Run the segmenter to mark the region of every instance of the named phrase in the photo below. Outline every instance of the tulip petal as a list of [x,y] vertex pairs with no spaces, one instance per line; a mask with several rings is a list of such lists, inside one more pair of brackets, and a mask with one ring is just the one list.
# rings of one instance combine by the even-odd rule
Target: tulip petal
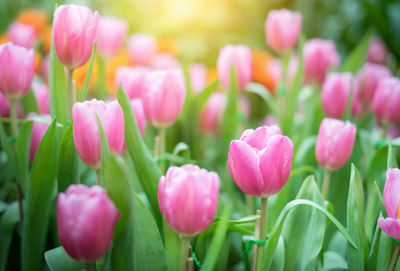
[[396,219],[389,218],[385,218],[385,219],[382,217],[378,219],[378,224],[379,226],[382,230],[384,232],[391,237],[396,239],[400,239],[400,220]]
[[384,202],[387,213],[390,218],[397,219],[399,214],[398,213],[398,205],[400,202],[400,170],[398,169],[389,169],[386,174],[387,178],[384,189]]

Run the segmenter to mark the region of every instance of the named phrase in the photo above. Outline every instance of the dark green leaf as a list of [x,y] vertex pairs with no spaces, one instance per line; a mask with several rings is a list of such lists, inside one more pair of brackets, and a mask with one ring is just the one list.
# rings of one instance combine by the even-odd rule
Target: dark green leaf
[[18,203],[16,201],[8,205],[6,210],[1,217],[0,222],[0,241],[1,239],[0,246],[0,270],[5,270],[7,262],[10,244],[11,244],[13,233],[14,228],[20,218],[19,213]]
[[16,174],[17,169],[17,165],[16,158],[9,142],[8,141],[7,136],[4,129],[3,123],[1,120],[0,125],[0,138],[1,144],[7,156],[8,160],[9,164],[10,162],[10,167],[12,168],[13,174]]
[[20,128],[19,133],[15,147],[16,151],[17,165],[17,179],[22,189],[22,191],[25,195],[27,186],[26,184],[29,172],[29,158],[31,141],[32,129],[33,121],[25,121]]

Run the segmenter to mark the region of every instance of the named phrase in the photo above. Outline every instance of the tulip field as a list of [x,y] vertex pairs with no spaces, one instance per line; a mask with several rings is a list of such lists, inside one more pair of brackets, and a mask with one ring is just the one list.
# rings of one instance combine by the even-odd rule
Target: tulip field
[[[126,15],[96,8],[95,1],[68,1],[47,9],[18,7],[6,0],[7,5],[0,4],[0,12],[9,5],[14,15],[0,16],[0,58],[0,270],[103,271],[108,270],[167,271],[220,270],[244,271],[339,270],[400,270],[400,151],[400,42],[390,23],[399,19],[400,7],[396,1],[382,0],[386,6],[364,1],[363,22],[343,29],[339,17],[334,17],[338,26],[325,33],[312,31],[312,25],[320,23],[319,17],[310,16],[301,6],[266,7],[261,26],[248,18],[239,21],[253,39],[222,34],[223,42],[214,33],[215,43],[202,43],[194,23],[190,46],[180,36],[168,37],[173,32],[166,21],[156,32],[126,20]],[[206,7],[218,25],[228,18],[215,16],[224,10],[217,5]],[[321,20],[321,30],[329,20],[327,16]]]

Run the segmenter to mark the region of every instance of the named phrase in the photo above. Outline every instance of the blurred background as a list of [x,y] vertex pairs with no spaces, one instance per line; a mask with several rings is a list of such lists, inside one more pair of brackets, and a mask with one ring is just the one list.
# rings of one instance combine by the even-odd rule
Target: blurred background
[[[303,15],[303,35],[307,38],[318,37],[334,40],[341,55],[345,56],[358,42],[367,31],[371,29],[384,40],[390,50],[396,58],[400,61],[400,0],[248,0],[67,0],[62,3],[73,3],[86,5],[98,11],[102,15],[111,15],[125,19],[130,25],[129,33],[142,32],[154,34],[161,40],[161,44],[169,50],[174,50],[181,60],[194,61],[202,61],[209,65],[215,65],[215,61],[219,48],[228,43],[240,43],[247,44],[253,48],[265,49],[264,32],[264,24],[268,11],[272,9],[287,8],[301,11]],[[0,0],[0,32],[5,32],[8,26],[16,17],[21,9],[42,9],[52,15],[55,5],[55,1],[43,0]]]

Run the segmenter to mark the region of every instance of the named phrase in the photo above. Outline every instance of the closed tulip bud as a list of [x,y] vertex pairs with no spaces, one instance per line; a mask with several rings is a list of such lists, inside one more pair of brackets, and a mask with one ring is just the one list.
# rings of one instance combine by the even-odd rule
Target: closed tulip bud
[[158,49],[157,40],[152,35],[146,34],[133,34],[128,40],[127,46],[128,52],[132,60],[135,65],[148,65],[153,57],[156,53]]
[[[33,163],[38,148],[43,137],[49,126],[49,123],[44,122],[40,121],[34,121],[32,128],[32,133],[30,151],[29,158],[31,163]],[[32,113],[28,114],[27,119],[32,119],[36,117],[42,117],[40,118],[51,120],[51,116],[47,114],[39,115],[34,114],[36,113]]]
[[367,61],[371,63],[382,64],[386,63],[387,62],[388,56],[388,50],[385,44],[380,38],[374,37],[371,41],[368,49],[367,56]]
[[40,74],[44,81],[47,82],[48,82],[50,65],[50,56],[48,55],[46,55],[42,61],[41,64],[40,70]]
[[158,187],[158,199],[161,212],[171,228],[175,231],[185,236],[193,236],[205,230],[211,223],[214,219],[216,213],[218,201],[218,197],[220,182],[218,175],[214,172],[209,172],[194,165],[185,165],[181,167],[170,167],[165,176],[161,176]]
[[145,91],[145,81],[146,75],[150,70],[144,67],[136,67],[132,68],[127,66],[122,66],[117,69],[115,79],[118,86],[121,84],[123,89],[127,94],[130,99],[137,98],[141,98]]
[[351,89],[352,87],[352,95],[351,116],[357,116],[361,111],[361,107],[358,96],[358,83],[355,79],[354,81],[351,73],[330,73],[325,80],[322,87],[322,92],[321,96],[323,108],[327,116],[338,119],[342,118],[345,112],[347,103]]
[[33,49],[28,49],[15,45],[8,41],[7,43],[0,45],[0,92],[9,99],[18,99],[26,95],[29,90],[30,89],[34,74],[34,69],[35,55]]
[[101,187],[96,185],[90,188],[79,183],[78,185],[72,185],[67,189],[66,193],[59,193],[57,200],[57,226],[60,239],[62,245],[69,256],[78,261],[91,262],[101,258],[107,251],[112,241],[114,228],[120,216],[119,212],[105,190]]
[[207,68],[204,64],[198,63],[194,63],[190,68],[189,72],[191,83],[192,88],[194,93],[200,93],[205,87],[207,83],[207,78],[208,72]]
[[93,45],[95,40],[99,17],[97,12],[93,13],[90,8],[84,6],[70,5],[61,5],[56,10],[54,14],[53,27],[53,35],[55,51],[60,62],[70,69],[74,69],[83,65],[88,61],[91,55]]
[[16,45],[24,47],[30,49],[28,48],[33,48],[36,37],[36,32],[34,27],[30,25],[24,24],[17,22],[13,22],[15,23],[12,23],[8,30],[8,36],[11,42],[12,42]]
[[76,149],[82,160],[89,166],[95,169],[99,169],[101,160],[101,149],[100,132],[96,115],[99,117],[105,133],[110,150],[117,154],[121,153],[124,141],[124,118],[122,109],[117,101],[107,103],[95,99],[88,101],[75,103],[72,110],[73,124],[73,137]]
[[146,120],[143,105],[141,100],[139,99],[132,99],[131,102],[132,109],[138,126],[140,133],[142,136],[143,137],[145,133],[146,125]]
[[251,81],[252,77],[252,56],[250,48],[246,46],[242,45],[228,45],[220,50],[219,55],[217,62],[218,75],[223,86],[227,88],[229,85],[231,70],[232,66],[234,68],[238,82],[238,86],[240,90],[244,90],[245,86]]
[[173,55],[166,53],[160,53],[155,55],[151,58],[151,62],[150,65],[153,69],[160,70],[171,70],[178,69],[180,65],[178,61]]
[[372,105],[374,114],[377,120],[382,123],[400,123],[400,79],[392,77],[390,78],[385,78],[381,80],[378,86],[374,96]]
[[10,102],[0,91],[0,116],[4,118],[9,117],[10,111]]
[[327,73],[330,67],[337,67],[340,63],[340,58],[336,50],[335,44],[331,41],[319,39],[311,39],[305,43],[304,48],[304,55],[305,71],[304,75],[306,84],[310,84],[314,82],[321,84],[324,80]]
[[389,169],[386,174],[386,181],[383,194],[383,198],[385,207],[388,217],[386,218],[380,217],[378,220],[378,224],[382,231],[391,237],[396,239],[400,239],[400,215],[399,211],[400,197],[400,169]]
[[320,126],[315,149],[316,157],[319,164],[328,171],[336,170],[342,167],[348,160],[352,152],[356,134],[356,127],[348,121],[343,121],[335,119],[325,118],[322,122]]
[[34,82],[32,85],[32,89],[38,105],[39,109],[42,114],[48,114],[50,113],[49,96],[49,90],[47,85],[40,83]]
[[293,48],[297,42],[301,30],[302,24],[302,16],[300,12],[293,12],[289,10],[285,9],[279,10],[273,10],[269,12],[265,24],[266,40],[269,47],[278,52],[286,51]]
[[275,117],[271,114],[267,115],[263,120],[263,124],[266,126],[280,125],[278,123],[278,122]]
[[249,129],[243,132],[240,140],[234,140],[231,142],[228,156],[228,167],[234,181],[243,192],[249,195],[257,197],[266,197],[274,194],[280,191],[286,183],[289,178],[291,170],[293,147],[292,141],[287,137],[282,135],[281,130],[276,126],[262,126],[255,130]]
[[181,71],[176,70],[174,71],[155,71],[148,73],[145,84],[146,88],[146,91],[142,99],[145,113],[147,121],[152,125],[158,128],[169,126],[175,122],[182,109],[186,95],[184,79],[183,75]]
[[96,37],[97,42],[99,51],[102,55],[106,57],[110,57],[118,53],[122,46],[126,37],[128,29],[127,23],[123,20],[112,17],[106,17],[101,17],[98,26]]

